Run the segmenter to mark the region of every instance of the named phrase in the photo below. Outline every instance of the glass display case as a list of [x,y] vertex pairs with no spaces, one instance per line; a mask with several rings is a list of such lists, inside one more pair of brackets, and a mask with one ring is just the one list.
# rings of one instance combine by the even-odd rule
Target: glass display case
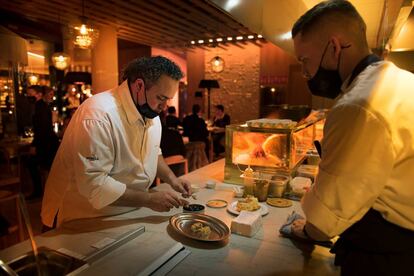
[[314,149],[313,141],[320,138],[325,116],[325,112],[316,112],[298,125],[292,124],[273,125],[264,123],[260,124],[246,124],[240,125],[234,124],[226,127],[226,148],[225,171],[224,180],[229,183],[242,184],[243,181],[240,176],[243,170],[249,166],[255,171],[273,174],[283,173],[292,175],[296,169],[303,161],[310,150]]

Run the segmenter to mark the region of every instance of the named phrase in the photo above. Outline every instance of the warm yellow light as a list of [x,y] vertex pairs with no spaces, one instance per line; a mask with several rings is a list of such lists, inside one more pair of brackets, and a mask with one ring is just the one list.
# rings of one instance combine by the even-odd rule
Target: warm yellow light
[[213,39],[209,39],[209,42],[212,43],[213,41]]
[[236,39],[238,40],[242,40],[243,38],[243,36],[237,36]]
[[70,63],[70,56],[64,53],[56,53],[52,55],[52,62],[55,67],[60,70],[64,70],[68,67]]
[[218,42],[222,42],[224,40],[221,38],[217,38],[216,41]]
[[28,55],[34,57],[43,59],[46,58],[42,55],[36,54],[31,52],[27,52]]
[[277,90],[275,88],[271,88],[271,92],[275,92]]
[[259,34],[257,37],[259,38],[263,38],[263,36]]
[[191,41],[191,44],[195,44],[195,41]]
[[81,24],[80,26],[74,26],[71,30],[72,35],[74,44],[79,47],[84,49],[88,49],[93,47],[99,37],[99,31],[96,29],[92,27],[85,24]]
[[231,37],[227,37],[228,42],[229,41],[232,41],[234,39]]
[[204,40],[198,40],[199,45],[200,44],[203,44],[204,42]]
[[85,35],[89,34],[88,33],[88,29],[87,29],[85,24],[82,24],[79,30],[80,34]]
[[210,62],[213,71],[218,73],[222,71],[223,71],[224,67],[224,61],[221,57],[217,56],[216,55]]
[[38,82],[38,77],[36,75],[33,75],[29,76],[29,81],[30,85],[36,85]]
[[248,35],[248,39],[253,39],[254,37],[254,35]]

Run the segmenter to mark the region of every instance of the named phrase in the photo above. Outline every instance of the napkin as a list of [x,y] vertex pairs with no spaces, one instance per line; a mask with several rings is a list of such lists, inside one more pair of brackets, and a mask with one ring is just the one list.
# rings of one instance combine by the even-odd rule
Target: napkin
[[292,239],[296,239],[297,240],[315,244],[327,247],[332,247],[332,242],[330,241],[318,241],[308,238],[302,238],[297,236],[292,233],[292,223],[296,220],[300,219],[304,219],[304,217],[294,211],[288,216],[288,217],[286,221],[281,227],[278,231],[284,236]]

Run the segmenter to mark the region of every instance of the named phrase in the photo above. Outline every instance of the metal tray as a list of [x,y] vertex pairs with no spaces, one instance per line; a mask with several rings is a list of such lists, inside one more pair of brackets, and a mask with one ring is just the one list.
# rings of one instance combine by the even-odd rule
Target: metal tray
[[[230,234],[230,229],[225,223],[218,219],[204,214],[181,213],[175,215],[170,218],[170,224],[175,231],[189,238],[202,241],[221,241],[227,239]],[[191,226],[197,222],[202,222],[205,226],[209,226],[211,230],[209,237],[205,238],[197,235],[191,231]]]

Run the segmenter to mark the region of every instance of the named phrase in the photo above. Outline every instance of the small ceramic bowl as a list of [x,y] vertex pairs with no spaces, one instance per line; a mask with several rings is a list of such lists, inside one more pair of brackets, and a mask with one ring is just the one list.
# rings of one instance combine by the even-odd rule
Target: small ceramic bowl
[[206,188],[210,189],[214,189],[216,185],[216,182],[213,180],[210,180],[206,181]]
[[203,205],[199,204],[190,204],[187,206],[183,206],[183,212],[188,213],[204,213],[205,209],[205,207]]
[[200,188],[198,185],[191,185],[191,189],[193,193],[195,193],[199,192]]

